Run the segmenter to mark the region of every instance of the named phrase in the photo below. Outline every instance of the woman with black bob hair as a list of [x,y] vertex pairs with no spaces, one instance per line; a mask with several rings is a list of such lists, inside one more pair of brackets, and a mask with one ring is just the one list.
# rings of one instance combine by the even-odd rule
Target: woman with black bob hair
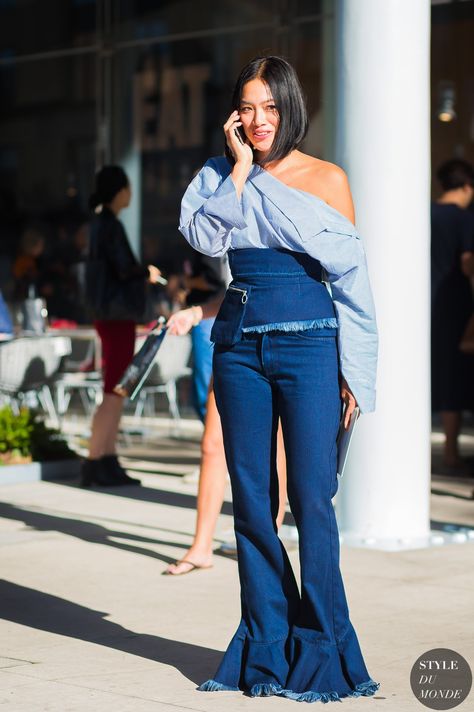
[[[280,58],[274,57],[267,57],[253,59],[241,72],[234,88],[231,103],[233,110],[239,111],[245,85],[250,81],[260,77],[268,87],[275,105],[278,109],[279,121],[278,130],[268,152],[261,156],[258,162],[261,166],[282,159],[301,144],[306,136],[309,124],[306,105],[301,86],[294,70],[289,64]],[[235,156],[226,141],[225,146],[225,155],[231,164],[235,164]]]
[[82,467],[82,487],[89,487],[94,484],[103,486],[140,485],[140,480],[130,477],[119,463],[116,452],[116,442],[123,405],[123,398],[115,394],[113,390],[133,357],[134,351],[136,323],[144,317],[146,282],[156,283],[161,273],[155,265],[142,266],[135,257],[130,246],[123,226],[118,217],[119,213],[131,203],[131,189],[127,175],[120,166],[106,165],[96,175],[94,192],[90,198],[90,207],[96,213],[91,223],[88,262],[87,299],[94,322],[94,326],[101,340],[104,389],[103,400],[94,414],[88,456]]
[[[363,413],[375,409],[375,377],[377,353],[377,329],[363,246],[354,226],[354,211],[348,182],[342,168],[299,151],[308,123],[303,93],[293,67],[279,56],[254,58],[240,73],[233,96],[232,112],[224,125],[226,156],[210,158],[188,187],[182,201],[180,230],[192,246],[205,254],[219,256],[227,253],[233,277],[212,330],[215,396],[222,423],[227,463],[231,478],[241,591],[242,620],[213,679],[201,684],[201,691],[241,690],[253,696],[277,695],[308,702],[373,695],[380,685],[370,678],[350,619],[339,564],[339,536],[332,500],[338,489],[336,440],[342,413],[346,428],[357,405]],[[287,460],[288,498],[299,533],[301,585],[299,590],[288,556],[277,535],[276,519],[279,503],[275,453],[278,420],[282,425]]]

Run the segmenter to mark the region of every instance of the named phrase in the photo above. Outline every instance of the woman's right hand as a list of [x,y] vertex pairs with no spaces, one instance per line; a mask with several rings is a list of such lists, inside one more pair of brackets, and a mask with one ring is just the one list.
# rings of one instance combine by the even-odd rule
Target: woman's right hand
[[195,306],[179,311],[171,315],[166,325],[169,334],[182,336],[186,334],[202,320],[203,313],[202,312],[202,308],[198,306]]
[[252,149],[247,141],[237,137],[236,132],[242,124],[238,111],[235,109],[229,117],[223,127],[226,138],[227,145],[235,158],[236,164],[244,164],[250,171],[253,161],[253,154]]
[[234,183],[237,196],[240,198],[245,184],[253,164],[253,154],[252,149],[248,142],[238,139],[235,132],[242,124],[239,120],[239,113],[235,110],[224,125],[224,130],[228,147],[231,151],[235,159],[235,164],[231,172],[231,176]]

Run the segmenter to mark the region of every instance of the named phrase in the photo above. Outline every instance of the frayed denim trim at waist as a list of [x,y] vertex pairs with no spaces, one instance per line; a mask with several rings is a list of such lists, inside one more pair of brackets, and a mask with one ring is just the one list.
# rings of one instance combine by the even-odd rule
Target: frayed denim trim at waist
[[336,318],[321,318],[320,319],[284,322],[277,322],[259,325],[241,328],[243,333],[266,333],[272,331],[292,332],[297,331],[302,331],[312,329],[337,329],[338,323]]

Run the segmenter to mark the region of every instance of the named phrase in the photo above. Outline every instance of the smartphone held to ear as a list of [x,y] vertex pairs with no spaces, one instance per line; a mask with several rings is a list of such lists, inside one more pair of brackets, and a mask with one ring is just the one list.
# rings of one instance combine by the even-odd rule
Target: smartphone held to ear
[[236,136],[241,145],[244,145],[245,142],[244,137],[245,139],[242,129],[239,127],[238,127],[234,129],[235,136]]

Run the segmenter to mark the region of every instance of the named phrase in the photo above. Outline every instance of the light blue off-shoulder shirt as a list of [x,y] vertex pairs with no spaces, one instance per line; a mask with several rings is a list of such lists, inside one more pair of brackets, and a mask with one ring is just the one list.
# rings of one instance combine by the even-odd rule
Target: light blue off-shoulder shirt
[[229,249],[254,248],[283,248],[308,254],[320,262],[327,274],[338,323],[338,338],[340,369],[355,396],[362,413],[375,410],[375,390],[378,340],[374,305],[368,275],[364,248],[354,225],[344,216],[322,200],[307,192],[289,187],[256,164],[253,165],[239,200],[230,174],[231,166],[225,157],[215,157],[208,160],[187,188],[182,200],[179,229],[191,246],[198,251],[211,256],[223,256]]

